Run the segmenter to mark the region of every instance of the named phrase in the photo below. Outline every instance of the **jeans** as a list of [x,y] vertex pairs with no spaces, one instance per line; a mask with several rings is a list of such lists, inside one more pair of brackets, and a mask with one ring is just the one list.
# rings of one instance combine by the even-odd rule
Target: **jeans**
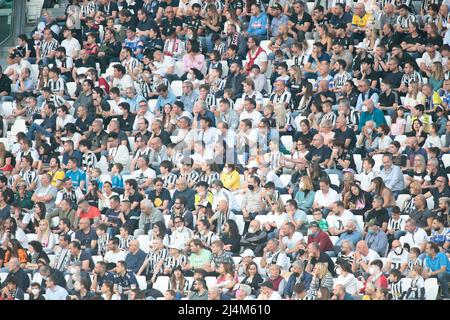
[[42,133],[47,137],[51,137],[52,135],[52,133],[45,130],[42,126],[35,124],[37,123],[32,123],[31,127],[30,127],[28,132],[26,134],[28,138],[29,139],[33,141],[34,141],[35,136],[35,132]]
[[450,298],[448,290],[448,283],[450,280],[450,273],[446,272],[442,272],[437,275],[438,276],[433,276],[431,277],[437,278],[439,284],[441,288],[441,294],[443,298]]

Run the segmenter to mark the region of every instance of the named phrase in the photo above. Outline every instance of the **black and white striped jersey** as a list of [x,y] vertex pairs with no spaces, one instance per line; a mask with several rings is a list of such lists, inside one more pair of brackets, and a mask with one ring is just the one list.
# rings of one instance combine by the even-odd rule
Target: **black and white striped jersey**
[[48,85],[48,86],[51,90],[53,94],[59,94],[61,90],[62,92],[63,90],[64,94],[67,94],[67,90],[66,81],[61,77],[59,77],[56,81],[51,79],[49,80]]
[[[147,274],[153,274],[155,271],[155,267],[157,266],[158,262],[162,260],[162,261],[166,260],[169,254],[168,250],[164,248],[157,252],[153,251],[153,250],[148,253],[145,259],[149,262],[147,268]],[[162,269],[157,271],[162,272]]]
[[192,171],[186,174],[181,174],[181,177],[185,178],[188,183],[192,183],[191,182],[197,183],[199,181],[200,177],[199,173],[197,171],[193,170]]
[[345,72],[341,74],[340,73],[336,74],[333,78],[333,87],[339,89],[343,87],[346,81],[350,80],[352,79],[351,75],[347,72]]
[[126,251],[128,250],[130,242],[136,238],[130,234],[127,238],[124,238],[119,235],[115,236],[119,239],[119,249]]
[[169,173],[167,176],[159,175],[159,177],[163,180],[164,188],[168,189],[169,185],[175,185],[175,183],[178,177],[174,174],[173,173]]
[[52,39],[50,42],[44,41],[41,42],[40,47],[40,54],[41,58],[47,57],[48,55],[51,51],[55,51],[59,46],[59,42],[55,39]]
[[391,298],[391,300],[403,300],[403,298],[405,295],[407,291],[405,284],[405,283],[402,278],[396,282],[390,282],[389,285],[389,294]]
[[185,255],[181,254],[176,258],[170,255],[168,255],[164,260],[164,268],[167,268],[174,269],[175,267],[182,266],[187,263],[188,259]]
[[220,177],[219,173],[215,172],[212,172],[210,175],[202,174],[200,178],[200,181],[206,182],[209,186],[215,180],[219,180],[220,178]]

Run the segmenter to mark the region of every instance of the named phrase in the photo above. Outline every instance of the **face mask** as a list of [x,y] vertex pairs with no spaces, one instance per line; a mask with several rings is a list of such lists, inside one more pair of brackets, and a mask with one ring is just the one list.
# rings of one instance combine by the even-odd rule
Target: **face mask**
[[353,232],[353,230],[347,230],[347,234],[352,234]]
[[188,74],[187,77],[188,80],[193,80],[194,78],[195,77],[191,74]]
[[369,268],[369,272],[371,275],[375,275],[377,273],[377,269],[375,267],[371,267]]
[[372,230],[368,230],[368,234],[373,234],[376,233]]
[[367,132],[370,136],[372,134],[373,130],[371,129],[367,129]]
[[218,189],[213,189],[215,188],[211,189],[211,193],[214,195],[216,195],[218,191],[216,190]]
[[402,247],[398,247],[394,249],[394,252],[399,255],[400,254],[402,253],[403,249]]
[[362,106],[361,110],[363,111],[361,112],[367,112],[368,111],[367,106]]
[[38,289],[32,289],[31,291],[34,296],[37,296],[39,294],[40,290]]
[[299,184],[299,188],[302,189],[304,189],[304,184],[302,180]]
[[339,267],[336,271],[336,274],[339,275],[343,272],[342,271]]
[[177,227],[177,229],[176,227],[177,231],[182,232],[183,231],[183,227]]
[[248,230],[249,233],[254,233],[255,231],[253,228],[249,227]]
[[251,191],[255,190],[254,189],[254,186],[252,185],[248,185],[248,189]]

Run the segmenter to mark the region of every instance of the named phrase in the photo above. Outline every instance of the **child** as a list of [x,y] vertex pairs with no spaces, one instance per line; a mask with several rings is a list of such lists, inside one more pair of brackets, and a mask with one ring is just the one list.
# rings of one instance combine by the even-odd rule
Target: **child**
[[420,250],[416,247],[414,247],[410,249],[410,251],[408,261],[408,270],[412,270],[413,267],[417,265],[419,266],[423,266],[423,261],[418,258],[420,254]]
[[421,266],[417,265],[413,266],[409,274],[409,278],[411,278],[411,284],[404,297],[405,300],[425,300],[425,295],[424,280],[422,276],[421,275],[423,270]]
[[389,294],[390,300],[403,300],[404,297],[406,293],[405,286],[405,285],[401,278],[401,274],[399,270],[395,269],[394,269],[389,272],[389,278],[388,276],[389,284]]
[[[232,90],[233,89],[228,88],[224,90],[223,95],[223,99],[225,99],[229,101],[230,105],[230,109],[232,109],[234,110],[234,100],[231,98],[234,94]],[[238,112],[238,110],[236,110],[234,111]]]
[[107,247],[110,236],[107,232],[107,225],[102,223],[103,224],[99,224],[96,228],[96,233],[98,237],[98,242],[97,240],[98,248],[98,255],[104,256],[107,250]]
[[316,208],[312,210],[312,212],[314,220],[315,221],[319,224],[319,227],[322,231],[327,232],[328,230],[328,224],[326,220],[326,219],[323,218],[323,214],[321,210],[318,208]]
[[120,234],[115,236],[119,239],[119,249],[123,250],[124,251],[128,251],[130,241],[135,239],[134,238],[134,237],[130,235],[129,234],[130,228],[128,224],[126,222],[125,224],[121,226],[119,230]]
[[394,206],[393,208],[392,206],[392,215],[388,222],[387,231],[387,235],[390,242],[391,242],[395,239],[397,239],[401,236],[406,234],[405,229],[406,220],[400,215],[400,209],[398,206]]
[[405,131],[406,123],[405,113],[405,109],[403,106],[399,106],[394,112],[393,117],[392,115],[391,130],[391,134],[395,136],[399,135],[403,135]]
[[121,173],[123,169],[123,165],[119,163],[116,163],[112,166],[111,171],[111,180],[113,189],[117,188],[118,189],[123,189],[124,187],[124,182]]
[[103,182],[101,181],[100,177],[102,173],[101,169],[97,168],[93,168],[88,172],[90,172],[90,176],[89,178],[92,183],[93,181],[97,182],[99,189],[101,190],[103,186]]

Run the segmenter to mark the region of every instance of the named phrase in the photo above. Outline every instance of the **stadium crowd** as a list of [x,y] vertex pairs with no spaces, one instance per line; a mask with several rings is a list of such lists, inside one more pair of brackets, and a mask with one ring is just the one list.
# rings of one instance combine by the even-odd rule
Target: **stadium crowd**
[[235,300],[416,300],[449,298],[450,264],[449,208],[450,126],[448,115],[450,96],[450,1],[424,0],[415,8],[410,1],[334,0],[306,3],[296,0],[126,0],[70,0],[62,16],[52,16],[54,2],[46,0],[41,18],[32,34],[19,36],[0,72],[1,133],[0,146],[0,252],[1,300],[139,300],[144,299]]

